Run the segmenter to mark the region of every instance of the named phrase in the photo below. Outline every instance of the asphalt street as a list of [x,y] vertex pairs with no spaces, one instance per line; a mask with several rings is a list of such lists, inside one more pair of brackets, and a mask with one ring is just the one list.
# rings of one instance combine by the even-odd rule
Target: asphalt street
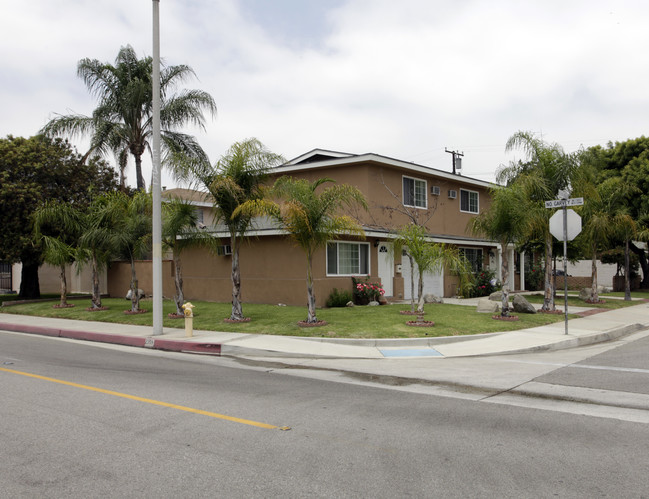
[[[649,425],[606,417],[596,417],[418,392],[341,376],[342,383],[298,375],[301,370],[281,369],[258,363],[247,365],[233,359],[143,350],[0,332],[0,444],[4,452],[0,467],[0,481],[5,497],[495,497],[647,497]],[[607,349],[590,349],[577,364],[644,369],[635,361],[624,364],[626,356],[619,348],[641,351],[648,343],[638,340]],[[553,384],[570,383],[568,368],[591,374],[603,384],[607,370],[545,366],[543,375]],[[529,357],[531,369],[538,369],[539,357]]]

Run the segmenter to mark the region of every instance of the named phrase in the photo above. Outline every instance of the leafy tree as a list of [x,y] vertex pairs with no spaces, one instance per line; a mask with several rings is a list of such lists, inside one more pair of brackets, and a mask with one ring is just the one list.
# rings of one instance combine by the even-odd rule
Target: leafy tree
[[[42,129],[43,133],[53,136],[91,136],[91,150],[103,154],[111,152],[117,156],[124,183],[123,169],[126,164],[127,152],[134,156],[138,190],[144,190],[145,186],[141,165],[142,156],[150,146],[152,131],[152,57],[139,59],[131,46],[121,48],[113,65],[94,59],[82,59],[77,65],[77,74],[84,82],[90,93],[98,99],[98,105],[91,116],[78,115],[59,115],[53,119]],[[200,162],[207,160],[206,155],[193,137],[177,130],[188,124],[204,129],[203,109],[213,114],[217,111],[214,100],[208,93],[197,90],[184,90],[174,93],[179,84],[196,75],[189,66],[179,65],[163,68],[161,72],[161,135],[163,150],[163,164],[169,164],[175,156],[186,156]]]
[[308,307],[307,323],[317,323],[315,294],[313,287],[312,259],[316,249],[324,248],[329,240],[336,238],[341,234],[357,235],[364,238],[364,232],[361,226],[349,216],[337,214],[344,208],[360,205],[366,208],[367,204],[361,192],[355,187],[345,184],[338,184],[317,190],[321,186],[334,180],[322,178],[310,183],[307,179],[299,179],[286,176],[278,178],[265,198],[246,201],[232,213],[235,217],[241,214],[246,216],[263,215],[269,216],[279,224],[305,253],[307,262],[307,285]]
[[167,251],[171,251],[174,264],[174,281],[176,293],[174,297],[177,315],[183,315],[184,294],[183,283],[181,254],[187,248],[199,245],[208,245],[212,239],[206,232],[197,227],[198,222],[196,208],[187,201],[177,198],[172,198],[165,200],[162,206],[163,219],[162,232],[162,244]]
[[529,231],[530,222],[528,216],[529,210],[525,208],[529,203],[525,191],[520,184],[514,182],[508,186],[492,188],[491,193],[492,202],[488,210],[482,212],[470,221],[470,228],[473,233],[480,234],[500,243],[502,251],[502,295],[501,314],[504,318],[509,316],[509,268],[508,247],[520,241]]
[[283,157],[268,150],[259,140],[252,138],[234,143],[213,167],[207,163],[190,165],[190,174],[209,192],[213,205],[216,219],[225,225],[230,234],[232,254],[231,278],[232,282],[232,303],[231,320],[244,320],[242,308],[241,291],[240,260],[239,256],[241,243],[252,222],[252,215],[237,209],[244,203],[262,199],[261,186],[271,168],[285,161]]
[[394,252],[399,255],[404,249],[409,260],[411,271],[410,277],[411,293],[411,312],[415,313],[414,272],[416,263],[418,271],[418,301],[417,312],[423,312],[423,277],[426,272],[439,272],[445,265],[450,267],[453,271],[457,272],[461,279],[465,279],[469,274],[469,264],[456,248],[442,244],[431,243],[424,227],[414,224],[409,224],[400,229],[394,242]]
[[0,224],[2,231],[0,242],[0,260],[9,263],[22,262],[20,296],[24,298],[38,298],[40,294],[38,279],[38,268],[42,262],[42,244],[34,238],[33,225],[33,213],[48,200],[73,203],[81,209],[89,203],[93,192],[105,192],[116,188],[115,173],[104,161],[92,158],[86,163],[73,149],[70,144],[60,139],[49,139],[42,136],[27,138],[9,136],[0,140]]
[[506,145],[506,150],[522,149],[525,155],[525,161],[514,162],[498,171],[498,181],[509,184],[516,180],[525,192],[525,196],[535,202],[529,211],[530,235],[542,236],[545,242],[545,273],[544,300],[542,311],[555,311],[552,272],[552,236],[549,231],[549,219],[553,212],[544,208],[544,201],[558,197],[562,191],[568,190],[579,165],[576,155],[566,153],[560,145],[547,143],[530,132],[519,131],[509,138]]
[[104,215],[110,239],[109,246],[114,247],[115,256],[124,258],[129,261],[131,269],[131,312],[139,312],[139,302],[138,281],[135,266],[136,260],[142,258],[150,251],[151,235],[151,195],[138,190],[133,197],[121,192],[109,193],[105,198]]

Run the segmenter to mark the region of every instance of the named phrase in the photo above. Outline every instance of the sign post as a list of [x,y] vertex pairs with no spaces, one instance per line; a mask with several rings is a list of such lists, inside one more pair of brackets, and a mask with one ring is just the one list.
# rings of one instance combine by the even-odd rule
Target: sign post
[[572,199],[564,199],[545,201],[545,207],[550,209],[559,207],[562,208],[562,212],[556,212],[550,219],[550,232],[557,240],[563,240],[564,284],[565,335],[568,335],[568,307],[567,264],[567,241],[574,239],[581,231],[581,216],[566,207],[573,206],[583,205],[583,198],[574,198]]

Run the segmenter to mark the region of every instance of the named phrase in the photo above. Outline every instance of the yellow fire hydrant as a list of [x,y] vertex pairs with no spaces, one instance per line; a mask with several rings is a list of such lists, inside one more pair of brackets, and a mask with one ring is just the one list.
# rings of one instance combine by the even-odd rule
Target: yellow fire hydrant
[[194,306],[190,302],[186,302],[182,307],[184,311],[185,323],[185,327],[186,337],[193,337],[193,310]]

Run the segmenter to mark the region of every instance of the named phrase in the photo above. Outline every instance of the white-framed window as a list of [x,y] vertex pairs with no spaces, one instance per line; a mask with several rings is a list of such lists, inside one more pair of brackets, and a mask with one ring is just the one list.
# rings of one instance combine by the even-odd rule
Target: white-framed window
[[427,207],[427,182],[424,180],[403,176],[403,205],[408,206],[426,209]]
[[483,268],[483,248],[459,248],[460,254],[465,256],[472,268],[473,272],[480,272]]
[[326,271],[327,275],[369,275],[369,243],[336,241],[327,243],[327,267]]
[[194,211],[195,211],[196,217],[196,223],[198,224],[202,224],[204,221],[204,213],[202,208],[200,207],[196,207]]
[[465,212],[479,214],[479,193],[476,191],[471,191],[463,189],[460,189],[460,211]]

